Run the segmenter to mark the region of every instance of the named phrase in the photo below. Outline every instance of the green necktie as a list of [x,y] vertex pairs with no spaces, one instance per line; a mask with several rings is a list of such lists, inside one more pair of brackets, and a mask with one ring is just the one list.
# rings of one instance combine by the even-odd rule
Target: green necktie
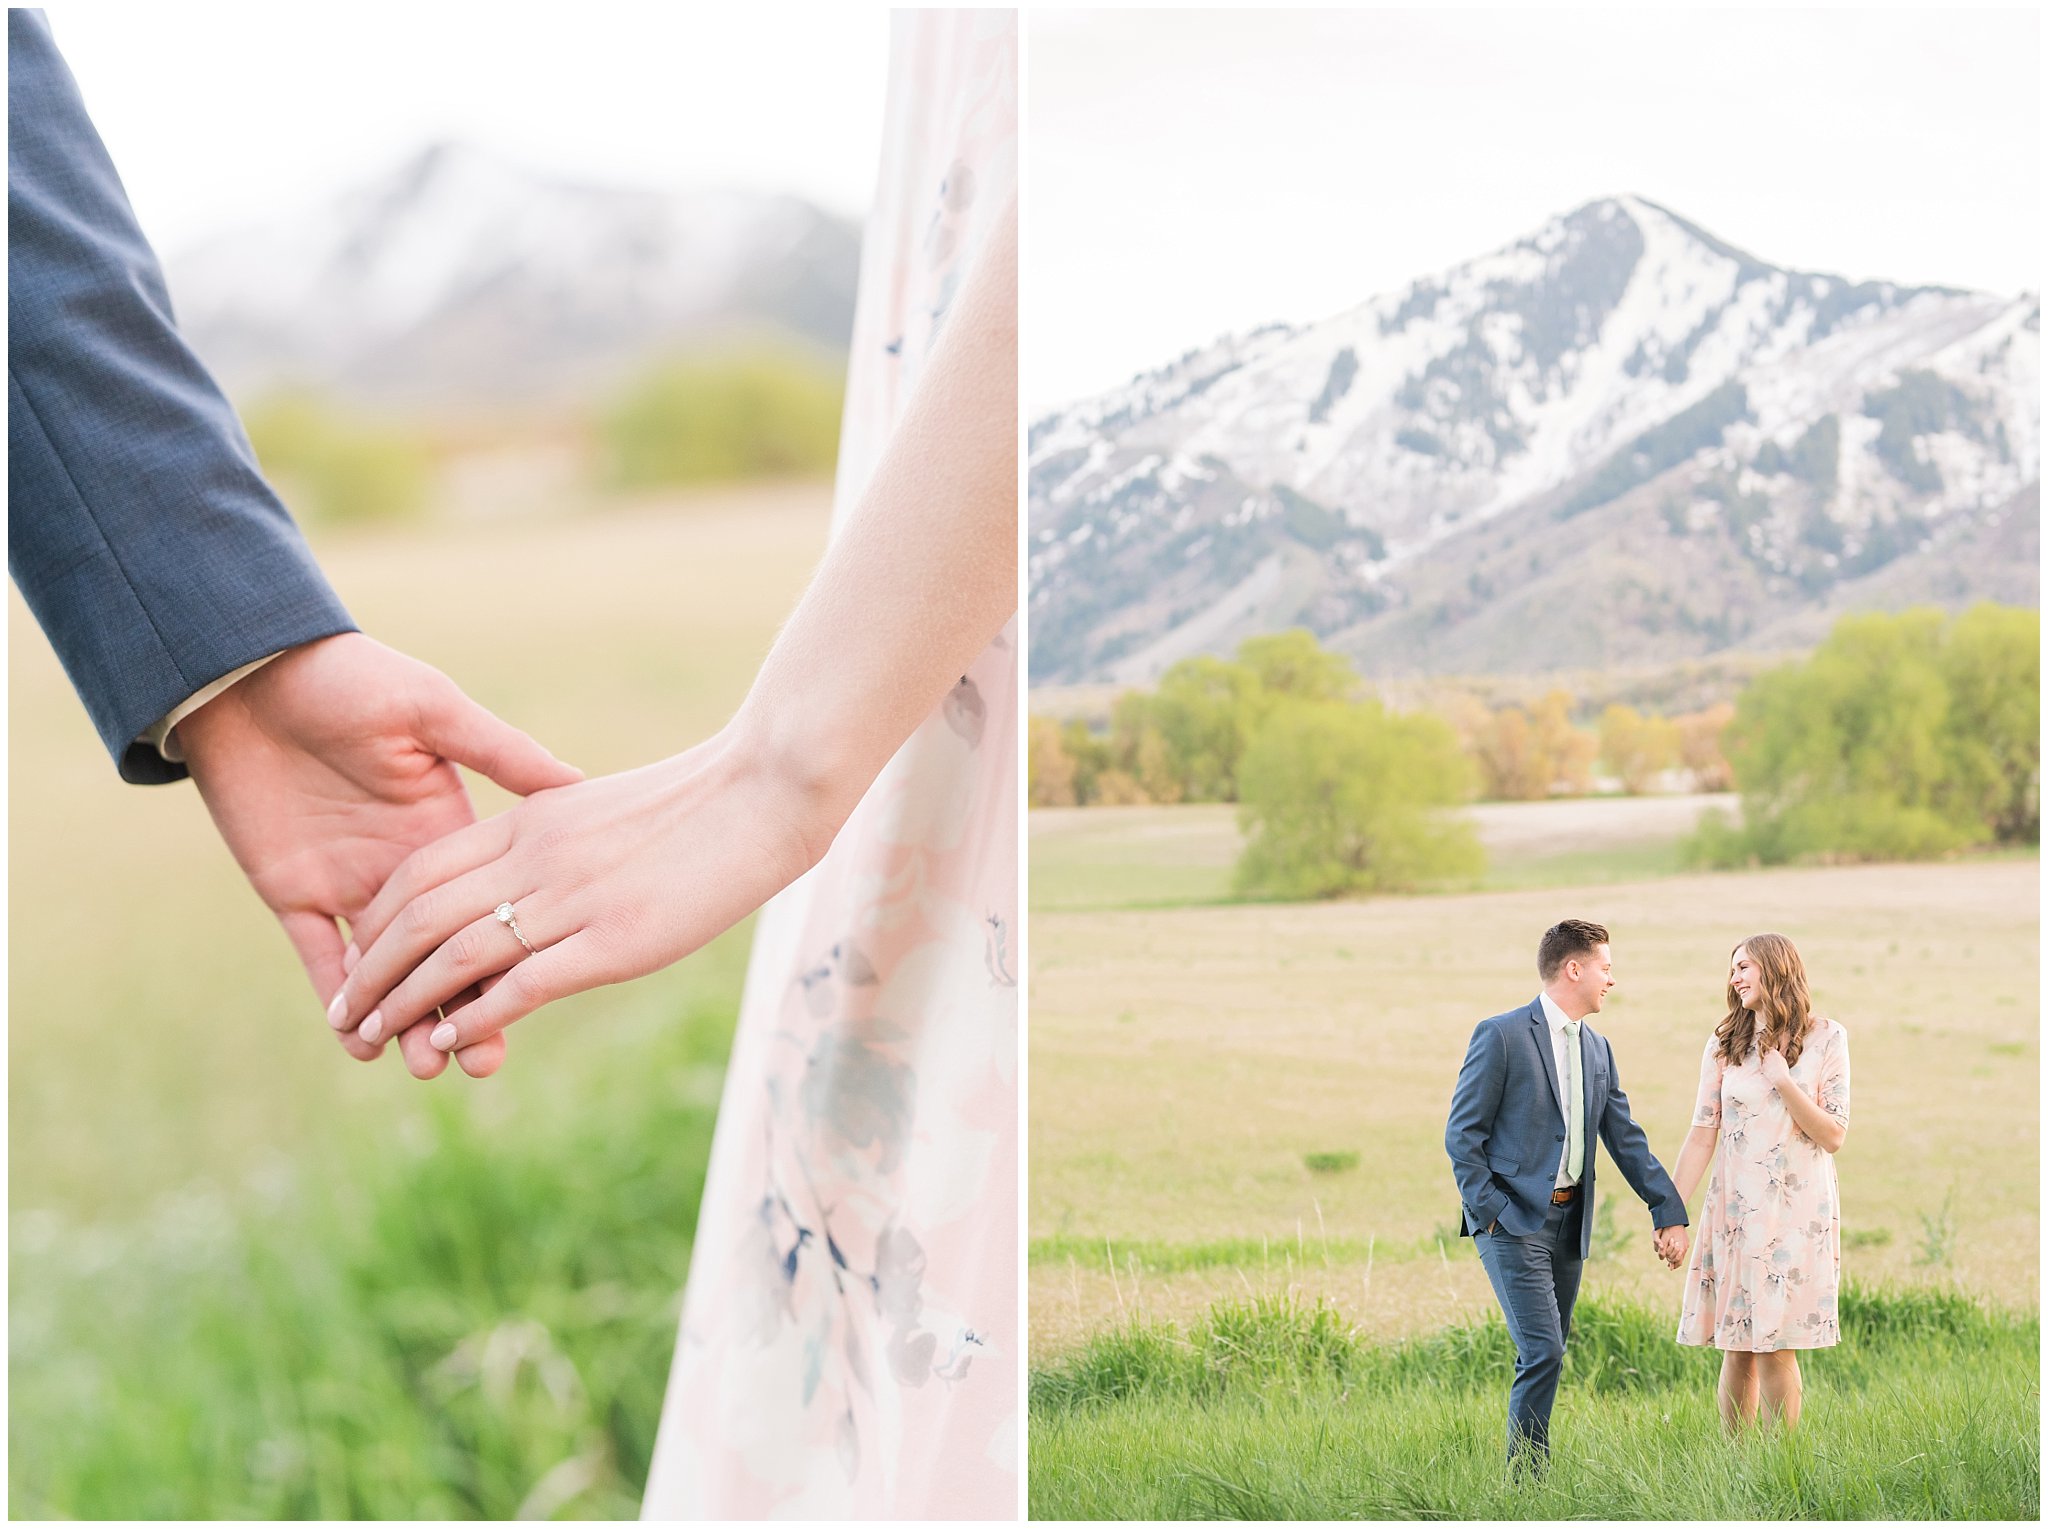
[[1581,1180],[1584,1157],[1584,1098],[1583,1061],[1579,1041],[1580,1022],[1568,1021],[1562,1027],[1566,1038],[1569,1059],[1568,1128],[1568,1146],[1567,1173],[1574,1182]]

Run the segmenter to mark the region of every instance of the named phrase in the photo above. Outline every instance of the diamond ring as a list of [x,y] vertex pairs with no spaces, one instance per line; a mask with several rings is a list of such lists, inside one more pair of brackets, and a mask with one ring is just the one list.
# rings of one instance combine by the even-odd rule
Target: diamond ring
[[493,911],[495,917],[506,926],[529,954],[537,954],[537,950],[526,938],[519,928],[512,903],[503,901]]

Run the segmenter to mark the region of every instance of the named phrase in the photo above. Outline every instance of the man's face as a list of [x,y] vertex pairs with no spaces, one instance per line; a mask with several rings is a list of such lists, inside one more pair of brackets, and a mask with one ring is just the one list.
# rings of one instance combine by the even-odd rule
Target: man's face
[[1609,946],[1603,943],[1586,952],[1567,961],[1564,972],[1570,992],[1578,999],[1582,1014],[1601,1013],[1607,993],[1616,985]]

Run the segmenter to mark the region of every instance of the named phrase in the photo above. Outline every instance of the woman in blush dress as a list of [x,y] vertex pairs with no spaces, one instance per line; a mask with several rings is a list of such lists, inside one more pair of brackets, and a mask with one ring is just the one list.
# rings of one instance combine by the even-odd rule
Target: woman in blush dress
[[1724,1356],[1716,1395],[1724,1424],[1733,1433],[1763,1417],[1790,1426],[1798,1423],[1803,1389],[1797,1352],[1839,1342],[1840,1206],[1834,1159],[1847,1134],[1850,1093],[1848,1039],[1842,1025],[1810,1013],[1807,973],[1790,939],[1767,932],[1745,940],[1731,952],[1726,1013],[1704,1050],[1695,1115],[1673,1174],[1680,1197],[1689,1201],[1709,1163],[1712,1167],[1676,1340],[1681,1344],[1717,1347]]

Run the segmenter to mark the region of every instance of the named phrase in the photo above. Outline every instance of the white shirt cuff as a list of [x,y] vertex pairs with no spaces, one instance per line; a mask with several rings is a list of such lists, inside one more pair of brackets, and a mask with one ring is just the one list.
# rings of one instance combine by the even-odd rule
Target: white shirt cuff
[[183,763],[185,756],[173,732],[179,722],[285,651],[280,650],[243,666],[213,681],[174,708],[142,734],[140,740],[155,748],[164,759],[173,763]]

